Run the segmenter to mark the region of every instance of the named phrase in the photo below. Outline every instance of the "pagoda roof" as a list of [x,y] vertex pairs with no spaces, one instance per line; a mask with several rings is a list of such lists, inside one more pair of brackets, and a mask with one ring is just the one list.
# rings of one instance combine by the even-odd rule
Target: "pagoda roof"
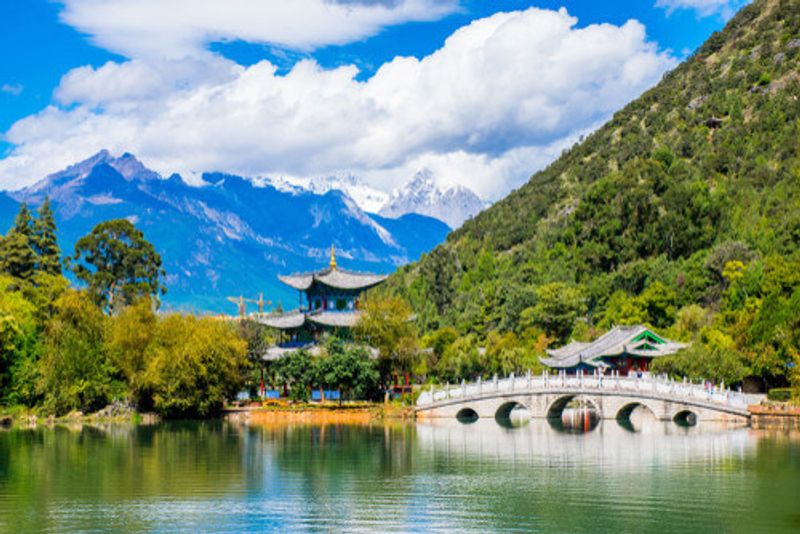
[[338,311],[334,312],[317,310],[309,312],[296,310],[285,314],[261,316],[255,320],[266,326],[278,329],[285,330],[297,329],[309,322],[324,326],[343,328],[353,328],[362,314],[357,311]]
[[319,271],[278,276],[280,281],[293,288],[302,291],[308,290],[315,282],[323,284],[333,288],[349,290],[366,289],[377,285],[386,280],[387,275],[382,275],[371,273],[365,273],[345,270],[334,267],[329,267]]
[[323,326],[351,328],[355,326],[361,315],[360,312],[320,312],[307,315],[307,319],[310,321]]
[[661,357],[674,354],[680,350],[686,348],[686,344],[675,342],[659,336],[643,325],[635,326],[619,326],[610,330],[591,343],[574,341],[560,348],[546,351],[550,358],[539,358],[544,365],[553,368],[574,368],[582,363],[591,367],[599,367],[607,365],[601,359],[607,357],[619,356],[624,354],[642,357]]
[[262,316],[256,319],[257,322],[266,326],[279,329],[292,329],[301,327],[305,322],[305,314],[298,310],[278,315],[272,315]]

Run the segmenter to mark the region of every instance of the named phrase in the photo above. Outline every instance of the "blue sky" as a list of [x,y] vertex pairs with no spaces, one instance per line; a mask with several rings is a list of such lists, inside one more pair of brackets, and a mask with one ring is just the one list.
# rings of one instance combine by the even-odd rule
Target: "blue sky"
[[[0,133],[0,188],[16,188],[106,146],[117,151],[131,150],[160,172],[196,173],[217,170],[301,179],[326,174],[355,173],[376,187],[389,191],[426,167],[445,185],[464,182],[486,197],[498,197],[519,184],[581,134],[597,126],[617,108],[640,93],[723,25],[741,2],[722,0],[536,0],[375,0],[299,0],[281,5],[270,0],[236,0],[235,13],[219,13],[220,0],[195,0],[196,20],[186,21],[184,0],[117,0],[106,4],[97,0],[0,0]],[[588,78],[582,65],[597,66],[605,60],[613,72]],[[555,95],[537,81],[536,71],[552,84],[563,85]],[[517,101],[527,123],[514,124]],[[454,34],[461,37],[446,47],[444,41]],[[207,104],[215,98],[225,101],[214,108]],[[228,137],[221,144],[213,129]]]

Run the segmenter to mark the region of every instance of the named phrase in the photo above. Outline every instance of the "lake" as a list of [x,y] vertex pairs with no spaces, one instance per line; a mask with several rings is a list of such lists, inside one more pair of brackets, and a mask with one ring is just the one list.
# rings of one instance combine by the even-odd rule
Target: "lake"
[[706,425],[688,428],[657,422],[626,428],[613,421],[604,421],[588,433],[571,433],[542,420],[514,428],[483,420],[470,425],[452,421],[325,426],[292,424],[244,425],[219,422],[171,423],[148,426],[84,426],[5,430],[0,432],[0,530],[4,532],[106,531],[117,532],[405,531],[638,532],[800,532],[800,436]]

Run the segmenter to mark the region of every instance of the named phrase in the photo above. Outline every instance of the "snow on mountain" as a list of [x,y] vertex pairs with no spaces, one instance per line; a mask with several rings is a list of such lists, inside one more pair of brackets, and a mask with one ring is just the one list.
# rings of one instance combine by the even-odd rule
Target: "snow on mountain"
[[318,194],[324,194],[332,190],[338,190],[345,193],[356,202],[357,205],[363,210],[370,213],[377,213],[387,202],[389,195],[384,192],[371,187],[363,182],[358,177],[351,175],[345,176],[333,176],[314,178],[309,181],[306,188],[311,192]]
[[409,213],[414,213],[428,216],[441,220],[454,229],[460,227],[463,222],[472,217],[487,207],[488,203],[484,201],[468,188],[461,186],[452,187],[443,191],[436,184],[430,171],[425,170],[417,173],[412,180],[402,187],[394,191],[378,214],[386,217],[396,217]]
[[116,158],[106,151],[49,176],[29,188],[0,195],[0,222],[7,228],[16,211],[15,203],[24,201],[36,207],[48,196],[53,202],[62,250],[69,254],[77,240],[101,221],[126,217],[135,223],[161,254],[168,274],[166,305],[197,310],[230,311],[225,296],[263,292],[289,308],[295,304],[297,294],[278,282],[277,274],[311,270],[326,266],[329,247],[334,244],[345,268],[388,273],[441,243],[449,228],[436,218],[408,215],[393,220],[368,213],[359,204],[357,191],[369,194],[368,188],[353,178],[345,181],[352,188],[348,193],[318,184],[316,193],[283,181],[245,178],[221,173],[203,173],[201,186],[187,184],[177,173],[165,180],[129,154]]

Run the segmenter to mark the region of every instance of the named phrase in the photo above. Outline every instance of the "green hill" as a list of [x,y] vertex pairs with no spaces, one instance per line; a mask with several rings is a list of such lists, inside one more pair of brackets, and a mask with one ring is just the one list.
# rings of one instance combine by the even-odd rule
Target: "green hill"
[[491,344],[501,334],[513,333],[519,344],[543,331],[555,345],[570,338],[590,338],[612,323],[646,322],[680,339],[694,339],[692,350],[664,364],[664,370],[737,382],[752,374],[779,385],[791,375],[800,339],[800,54],[800,3],[795,0],[756,0],[655,87],[614,115],[613,119],[501,201],[450,235],[446,242],[414,264],[402,268],[389,280],[388,289],[405,297],[416,311],[423,333],[446,330],[474,344]]

